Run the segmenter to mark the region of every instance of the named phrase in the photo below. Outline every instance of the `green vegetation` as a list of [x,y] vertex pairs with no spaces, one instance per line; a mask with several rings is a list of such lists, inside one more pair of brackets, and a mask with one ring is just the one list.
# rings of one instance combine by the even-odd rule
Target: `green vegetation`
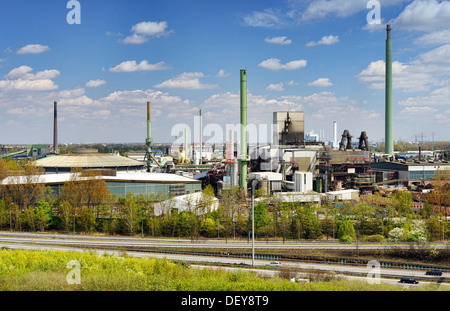
[[[279,275],[272,278],[264,279],[251,272],[242,270],[231,271],[207,269],[196,269],[182,264],[178,264],[165,259],[139,258],[131,257],[126,254],[120,256],[104,255],[88,252],[38,251],[1,249],[0,254],[0,291],[7,291],[178,291],[326,291],[344,290],[359,291],[379,291],[412,290],[396,285],[382,284],[369,284],[363,281],[353,281],[343,280],[329,274],[311,271],[308,275],[313,281],[309,283],[298,284],[286,280],[294,274],[281,271]],[[68,279],[72,281],[75,267],[67,264],[74,260],[79,263],[79,284],[69,284]],[[436,290],[437,286],[416,287],[414,290]]]
[[[98,179],[92,170],[84,171],[75,169],[69,181],[60,189],[58,196],[53,193],[51,188],[45,189],[43,184],[34,182],[43,171],[30,162],[19,164],[0,159],[0,179],[11,178],[12,182],[0,188],[0,230],[29,231],[57,231],[69,233],[94,233],[189,238],[193,241],[202,238],[248,238],[251,227],[251,207],[250,200],[239,187],[232,187],[220,193],[218,210],[211,210],[215,192],[210,185],[206,186],[199,200],[186,199],[187,209],[179,212],[174,206],[170,196],[164,195],[118,197],[111,195],[103,179]],[[281,202],[273,197],[260,192],[255,209],[255,234],[257,239],[308,240],[332,239],[348,243],[373,242],[417,242],[447,240],[450,226],[445,220],[447,209],[441,207],[450,205],[450,188],[448,184],[450,177],[449,172],[437,172],[434,185],[435,190],[428,196],[423,209],[413,210],[413,197],[409,191],[400,191],[382,196],[378,193],[370,195],[358,202],[333,202],[325,201],[320,204],[293,202]],[[155,213],[155,206],[158,202],[161,213]],[[18,182],[25,179],[26,183]]]
[[[299,290],[297,285],[281,278],[275,278],[264,280],[253,274],[239,270],[235,272],[227,272],[219,270],[203,269],[194,269],[163,259],[139,258],[130,257],[125,254],[123,256],[101,255],[94,253],[86,253],[51,251],[0,250],[0,290],[50,290],[117,291],[230,291],[238,290],[259,291],[276,291]],[[80,264],[80,284],[68,284],[67,275],[74,268],[66,265],[73,260],[77,260]]]

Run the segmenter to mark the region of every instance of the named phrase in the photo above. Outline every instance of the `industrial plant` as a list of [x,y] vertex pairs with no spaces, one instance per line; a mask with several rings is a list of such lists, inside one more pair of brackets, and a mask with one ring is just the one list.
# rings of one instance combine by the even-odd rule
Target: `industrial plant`
[[[423,188],[431,183],[437,171],[449,169],[448,152],[434,152],[427,161],[419,152],[419,157],[414,159],[398,156],[393,149],[392,76],[391,27],[387,25],[386,52],[385,123],[385,153],[377,153],[372,150],[369,141],[370,134],[361,128],[359,135],[346,129],[339,134],[337,121],[333,121],[333,141],[326,142],[323,136],[312,133],[305,133],[305,121],[309,117],[302,111],[266,111],[273,116],[273,138],[270,144],[248,144],[247,114],[252,113],[247,106],[247,70],[240,70],[240,136],[238,142],[232,142],[234,133],[230,133],[228,140],[218,147],[202,143],[202,110],[199,111],[200,125],[200,142],[188,144],[186,131],[184,146],[169,146],[164,150],[154,148],[151,127],[151,103],[147,101],[145,151],[130,153],[127,157],[112,153],[100,153],[94,149],[79,148],[68,154],[60,154],[58,144],[57,102],[54,102],[54,122],[53,145],[30,145],[18,152],[3,154],[2,157],[21,158],[35,158],[37,167],[42,167],[44,174],[40,181],[58,191],[69,178],[74,168],[96,170],[105,181],[110,192],[119,196],[162,193],[177,196],[198,192],[211,184],[217,196],[233,187],[239,187],[249,194],[259,190],[267,195],[275,195],[283,199],[295,197],[297,201],[320,202],[325,199],[333,201],[351,200],[358,201],[361,195],[378,191],[390,191],[409,188]],[[6,178],[2,184],[9,183]]]

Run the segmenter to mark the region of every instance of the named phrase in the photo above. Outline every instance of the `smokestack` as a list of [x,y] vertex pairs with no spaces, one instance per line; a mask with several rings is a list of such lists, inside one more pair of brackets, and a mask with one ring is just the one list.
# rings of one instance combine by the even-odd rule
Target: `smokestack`
[[247,164],[248,160],[247,151],[247,77],[246,70],[240,70],[240,112],[241,130],[241,134],[240,156],[238,159],[239,163],[240,177],[240,187],[247,191]]
[[53,150],[54,154],[57,154],[58,152],[58,137],[57,120],[57,103],[55,100],[54,105],[54,125],[53,142]]
[[199,149],[200,147],[199,154],[199,164],[202,164],[202,112],[200,108],[199,112],[200,122],[200,133],[199,137],[200,135],[199,141],[200,139],[200,144]]
[[151,115],[150,102],[147,102],[147,136],[146,140],[147,150],[147,171],[150,172],[151,168],[151,164],[152,154],[151,145],[152,141],[151,136]]
[[333,142],[337,142],[337,121],[334,121],[333,124]]
[[385,154],[393,154],[393,109],[392,86],[392,58],[391,35],[391,29],[388,23],[386,30],[387,30],[386,49],[386,55],[385,92]]

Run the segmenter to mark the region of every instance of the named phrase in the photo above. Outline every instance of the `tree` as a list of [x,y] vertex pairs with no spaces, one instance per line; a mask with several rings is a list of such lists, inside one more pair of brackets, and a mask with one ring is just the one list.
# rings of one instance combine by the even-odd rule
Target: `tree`
[[105,202],[110,194],[105,182],[98,173],[91,170],[84,171],[82,168],[73,168],[71,175],[68,181],[64,183],[64,185],[61,190],[61,198],[70,203],[71,206],[78,208],[85,206],[89,208],[93,208]]
[[[270,217],[267,210],[266,205],[264,202],[260,201],[255,205],[254,210],[255,218],[254,222],[255,226],[255,232],[259,231],[261,227],[264,227],[268,225],[270,221]],[[251,218],[250,216],[250,220],[251,222]]]
[[58,213],[58,217],[60,218],[61,222],[62,228],[65,232],[69,232],[71,227],[73,224],[74,211],[71,205],[66,201],[62,200],[58,205],[57,209]]
[[345,242],[351,242],[355,240],[355,230],[353,225],[353,221],[344,218],[341,222],[339,226],[338,233],[338,237],[340,241]]
[[201,194],[200,199],[197,205],[198,209],[199,209],[198,214],[203,218],[205,218],[208,213],[211,212],[211,207],[214,201],[215,196],[214,193],[214,189],[211,185],[207,185]]
[[95,227],[96,223],[95,215],[94,210],[87,208],[81,208],[81,209],[77,211],[78,216],[77,221],[81,230],[87,234],[91,233]]
[[305,207],[305,218],[304,225],[305,237],[309,239],[316,239],[322,236],[322,230],[321,223],[318,217],[313,213],[311,208],[307,207],[306,209]]
[[122,208],[122,219],[125,233],[132,235],[139,226],[139,209],[140,209],[138,205],[135,201],[133,196],[130,192],[123,201],[122,199]]
[[232,186],[229,188],[223,190],[220,199],[221,216],[223,217],[223,222],[226,228],[225,230],[227,236],[232,234],[235,238],[237,233],[241,233],[245,227],[244,218],[245,211],[246,207],[245,194],[244,190],[237,186]]
[[207,237],[212,237],[216,235],[217,233],[218,227],[215,221],[209,217],[205,219],[200,223],[200,226],[199,230],[201,234]]
[[[0,182],[9,176],[9,169],[8,165],[4,159],[0,158]],[[1,195],[1,191],[0,189],[0,193]]]
[[41,200],[38,204],[34,209],[35,216],[37,228],[41,231],[43,232],[49,223],[49,222],[52,218],[52,207],[47,201]]
[[34,162],[28,160],[21,169],[10,172],[10,177],[8,180],[8,184],[3,186],[3,195],[8,202],[16,204],[21,210],[30,207],[34,207],[39,201],[43,197],[45,189],[44,185],[41,181],[41,177],[43,173],[43,169],[41,167],[37,167]]
[[393,197],[392,198],[393,207],[398,213],[400,215],[404,217],[411,218],[411,217],[414,213],[412,209],[413,205],[412,194],[408,191],[397,191]]

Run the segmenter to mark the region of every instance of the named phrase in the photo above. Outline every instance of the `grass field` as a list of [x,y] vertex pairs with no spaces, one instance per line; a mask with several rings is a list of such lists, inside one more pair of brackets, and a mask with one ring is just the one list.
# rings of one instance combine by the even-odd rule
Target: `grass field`
[[[280,275],[272,278],[262,279],[254,273],[242,270],[231,272],[222,270],[202,269],[195,269],[163,259],[143,258],[135,258],[125,254],[121,256],[101,255],[91,252],[36,251],[32,250],[17,250],[1,249],[0,254],[0,291],[7,291],[389,291],[406,290],[400,286],[385,284],[370,284],[363,282],[340,280],[335,279],[327,281],[313,282],[300,284],[291,282]],[[73,278],[78,273],[80,284],[69,284]],[[67,266],[73,259],[79,263],[79,270],[74,266]],[[436,287],[423,287],[416,290],[436,290]]]

